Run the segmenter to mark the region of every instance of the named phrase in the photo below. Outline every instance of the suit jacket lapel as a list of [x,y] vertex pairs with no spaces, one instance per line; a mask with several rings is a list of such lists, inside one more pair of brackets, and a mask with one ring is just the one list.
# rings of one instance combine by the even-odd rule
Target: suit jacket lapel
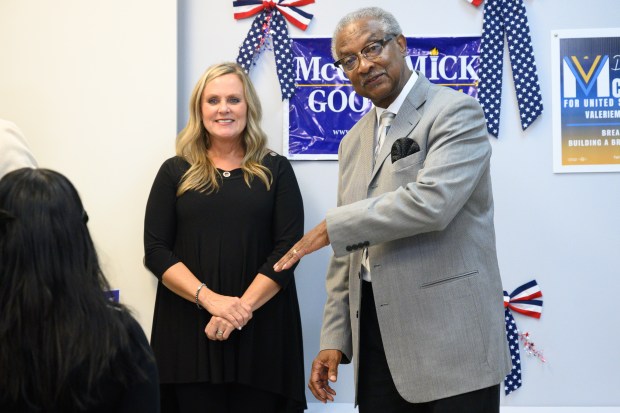
[[[358,142],[359,146],[359,157],[356,161],[359,166],[359,175],[363,179],[369,179],[372,169],[374,153],[374,132],[376,124],[376,114],[373,110],[360,120],[362,128],[361,128]],[[361,200],[367,195],[364,193],[359,195]],[[367,188],[368,182],[366,180],[364,187]]]
[[393,143],[400,138],[408,136],[420,120],[421,115],[418,109],[426,100],[429,87],[430,87],[430,81],[418,72],[419,77],[402,105],[393,122],[389,130],[375,164],[370,181],[372,181],[379,170],[390,154]]

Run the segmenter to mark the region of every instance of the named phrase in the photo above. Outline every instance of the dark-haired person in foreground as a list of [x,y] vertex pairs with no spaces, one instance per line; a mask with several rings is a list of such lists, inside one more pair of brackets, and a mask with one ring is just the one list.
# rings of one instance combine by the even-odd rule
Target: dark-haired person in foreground
[[[327,212],[327,218],[295,245],[275,267],[285,269],[306,254],[331,243],[334,253],[327,273],[327,294],[319,353],[313,362],[309,387],[319,401],[333,400],[335,393],[329,384],[337,379],[338,363],[354,361],[360,413],[499,413],[499,384],[511,367],[505,336],[503,297],[495,244],[490,166],[491,151],[483,111],[476,100],[460,92],[430,83],[424,75],[407,67],[407,41],[393,15],[374,6],[350,13],[337,24],[331,44],[336,66],[342,68],[358,94],[370,99],[375,107],[354,126],[342,140],[339,150],[338,207]],[[383,128],[385,118],[394,120]]]
[[159,391],[155,361],[142,329],[124,306],[110,301],[105,294],[108,284],[100,268],[96,252],[87,227],[87,216],[76,189],[65,176],[51,170],[23,168],[9,173],[0,180],[0,413],[56,412],[147,413],[159,412]]

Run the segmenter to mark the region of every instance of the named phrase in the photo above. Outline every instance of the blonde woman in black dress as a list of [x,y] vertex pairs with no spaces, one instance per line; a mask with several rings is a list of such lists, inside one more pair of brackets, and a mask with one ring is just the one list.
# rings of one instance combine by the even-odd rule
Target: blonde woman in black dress
[[189,121],[176,139],[176,156],[165,161],[156,176],[147,204],[145,222],[145,264],[159,280],[153,321],[152,342],[159,368],[163,412],[252,412],[256,413],[301,412],[306,408],[300,316],[293,270],[277,273],[271,268],[303,234],[303,205],[298,185],[292,168],[287,159],[266,148],[267,139],[260,127],[261,115],[260,102],[247,75],[236,63],[225,63],[211,66],[198,81],[191,96]]

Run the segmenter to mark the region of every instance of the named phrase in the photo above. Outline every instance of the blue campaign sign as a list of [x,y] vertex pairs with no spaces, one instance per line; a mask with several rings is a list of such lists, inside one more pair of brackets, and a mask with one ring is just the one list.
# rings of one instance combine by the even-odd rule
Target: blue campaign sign
[[620,172],[620,29],[591,29],[558,31],[554,32],[553,40],[554,84],[553,115],[554,137],[554,172]]
[[[306,38],[293,40],[293,52],[296,63],[296,93],[286,104],[285,110],[288,114],[284,120],[284,153],[288,158],[301,160],[336,159],[340,141],[354,124],[373,107],[371,102],[356,93],[343,71],[334,67],[331,52],[331,38]],[[477,94],[480,36],[459,37],[407,38],[408,50],[408,64],[413,69],[421,72],[434,83],[449,86],[475,97]]]

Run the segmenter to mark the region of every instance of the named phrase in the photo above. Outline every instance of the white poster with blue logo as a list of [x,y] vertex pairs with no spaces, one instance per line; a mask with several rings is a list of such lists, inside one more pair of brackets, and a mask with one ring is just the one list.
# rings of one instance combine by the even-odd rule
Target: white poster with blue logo
[[620,172],[620,29],[588,29],[586,30],[552,31],[553,107],[553,124],[554,172]]
[[[356,94],[343,71],[334,67],[331,52],[331,38],[305,38],[293,40],[293,50],[296,68],[296,91],[294,96],[284,103],[284,127],[283,152],[289,159],[300,160],[336,160],[340,141],[353,125],[372,108],[372,102]],[[408,50],[408,63],[410,67],[423,73],[433,83],[449,86],[475,97],[477,96],[480,36],[448,37],[407,38]]]

